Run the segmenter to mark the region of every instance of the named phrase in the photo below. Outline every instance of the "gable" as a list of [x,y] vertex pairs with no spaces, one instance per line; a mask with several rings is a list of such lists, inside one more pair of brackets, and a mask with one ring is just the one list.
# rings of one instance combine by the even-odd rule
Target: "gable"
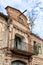
[[10,6],[6,7],[7,12],[10,16],[12,18],[18,22],[26,26],[27,27],[28,27],[27,23],[27,19],[25,15],[23,14],[20,16],[19,16],[22,12],[15,8],[9,7]]

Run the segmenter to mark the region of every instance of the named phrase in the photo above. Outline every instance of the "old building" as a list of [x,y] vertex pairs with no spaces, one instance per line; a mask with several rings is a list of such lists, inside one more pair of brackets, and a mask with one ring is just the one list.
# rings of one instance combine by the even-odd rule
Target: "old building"
[[[9,6],[5,8],[8,14],[7,16],[1,13],[0,14],[0,65],[42,65],[43,63],[43,58],[42,57],[43,55],[42,50],[43,52],[42,48],[43,48],[42,44],[43,40],[34,34],[32,33],[31,32],[27,23],[27,19],[25,15],[20,11],[15,8],[13,8]],[[41,53],[37,55],[35,50],[34,49],[34,44],[37,44],[38,42],[39,48],[37,53]]]
[[32,61],[32,65],[43,65],[43,39],[42,39],[38,36],[34,35],[36,34],[31,33],[31,38],[33,43],[37,44],[39,46],[38,55],[34,55]]

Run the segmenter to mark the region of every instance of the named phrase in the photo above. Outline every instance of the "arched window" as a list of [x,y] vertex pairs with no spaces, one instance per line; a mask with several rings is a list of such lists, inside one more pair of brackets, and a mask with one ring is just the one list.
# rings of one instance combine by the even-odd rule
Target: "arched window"
[[27,64],[21,61],[17,60],[18,61],[13,61],[12,60],[11,65],[25,65]]

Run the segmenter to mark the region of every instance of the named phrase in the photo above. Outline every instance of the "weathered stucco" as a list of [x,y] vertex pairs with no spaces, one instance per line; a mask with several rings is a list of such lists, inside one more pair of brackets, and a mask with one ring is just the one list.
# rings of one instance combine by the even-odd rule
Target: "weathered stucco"
[[[26,65],[35,65],[36,64],[43,65],[43,40],[36,36],[37,35],[31,34],[30,28],[29,30],[27,23],[27,20],[23,14],[21,17],[22,19],[23,17],[24,23],[24,24],[19,23],[19,21],[17,21],[16,17],[17,19],[17,17],[21,12],[16,9],[14,9],[10,7],[9,7],[5,10],[7,10],[7,12],[10,16],[9,15],[7,22],[4,17],[0,15],[0,65],[11,65],[11,62],[16,60],[20,60],[26,63],[28,64]],[[26,53],[29,52],[28,54],[32,54],[32,50],[31,47],[27,46],[29,45],[33,45],[32,46],[34,45],[34,41],[35,41],[40,44],[41,44],[42,53],[37,55],[25,56],[19,54],[13,53],[9,50],[13,48],[14,48],[14,43],[15,35],[16,35],[20,36],[24,38],[23,41],[23,42],[27,43],[25,44],[26,46],[26,50],[25,48]],[[11,19],[12,19],[12,20],[11,21]],[[23,48],[24,48],[24,47],[23,46]],[[19,51],[18,50],[18,52],[19,52]],[[24,52],[23,51],[23,53],[24,53]]]

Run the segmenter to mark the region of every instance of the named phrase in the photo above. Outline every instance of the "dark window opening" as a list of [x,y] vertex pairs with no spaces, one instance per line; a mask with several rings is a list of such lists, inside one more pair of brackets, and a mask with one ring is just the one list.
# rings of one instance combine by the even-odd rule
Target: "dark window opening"
[[41,48],[41,44],[36,42],[35,40],[34,43],[34,50],[37,54],[41,54],[42,52]]
[[26,39],[22,36],[18,34],[15,35],[14,44],[14,48],[22,50],[26,50],[27,46],[26,44],[28,43],[24,42],[25,40]]
[[21,48],[21,44],[22,40],[20,37],[16,36],[15,37],[14,46],[16,49],[20,49]]
[[12,64],[10,65],[25,65],[27,64],[21,61],[14,61],[10,63]]

